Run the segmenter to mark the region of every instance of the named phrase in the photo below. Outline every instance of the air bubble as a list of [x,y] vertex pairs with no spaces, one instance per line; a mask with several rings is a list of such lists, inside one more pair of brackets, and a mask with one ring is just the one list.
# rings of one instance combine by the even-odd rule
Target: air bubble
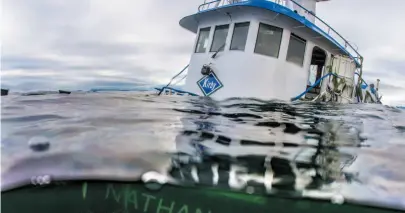
[[49,175],[45,175],[43,176],[35,176],[31,177],[31,184],[36,185],[46,185],[51,183],[51,177]]
[[46,175],[42,177],[42,184],[50,184],[51,182],[51,177],[48,175]]
[[45,151],[49,149],[50,145],[49,139],[45,137],[41,136],[35,136],[30,139],[28,143],[29,147],[34,151],[39,151],[37,152],[44,151]]
[[254,192],[254,187],[250,186],[249,185],[246,189],[246,192],[249,194],[253,194]]
[[333,195],[331,199],[331,202],[334,204],[343,204],[344,202],[344,197],[340,194],[335,194],[337,195]]
[[151,172],[147,172],[142,175],[141,179],[144,183],[146,188],[150,189],[155,191],[161,189],[163,185],[167,183],[167,177],[159,173],[154,171],[149,171]]

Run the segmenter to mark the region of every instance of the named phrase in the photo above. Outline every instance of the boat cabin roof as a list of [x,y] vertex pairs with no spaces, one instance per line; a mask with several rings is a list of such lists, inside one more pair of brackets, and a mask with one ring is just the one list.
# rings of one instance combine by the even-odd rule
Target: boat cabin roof
[[240,11],[244,8],[251,8],[264,10],[283,15],[278,17],[278,19],[282,19],[294,28],[304,28],[306,29],[301,29],[312,35],[314,40],[317,39],[325,41],[333,49],[337,51],[341,54],[345,55],[353,59],[356,63],[358,67],[361,67],[361,59],[362,57],[357,50],[357,49],[335,30],[313,13],[294,1],[292,2],[302,8],[308,16],[313,16],[317,22],[316,24],[311,21],[279,3],[268,0],[249,0],[229,1],[221,6],[216,6],[214,5],[222,0],[214,0],[201,4],[198,8],[198,12],[192,15],[184,17],[180,21],[180,25],[184,28],[192,32],[197,33],[199,26],[199,20],[217,15],[219,10],[223,14],[228,12],[230,13]]

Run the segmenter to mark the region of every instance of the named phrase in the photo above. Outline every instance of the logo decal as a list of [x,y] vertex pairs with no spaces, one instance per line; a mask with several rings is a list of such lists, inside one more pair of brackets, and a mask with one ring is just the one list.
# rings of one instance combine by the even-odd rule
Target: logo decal
[[205,96],[209,96],[218,90],[223,87],[223,85],[219,80],[216,75],[212,72],[209,75],[205,76],[198,81],[197,83],[199,87],[204,94]]

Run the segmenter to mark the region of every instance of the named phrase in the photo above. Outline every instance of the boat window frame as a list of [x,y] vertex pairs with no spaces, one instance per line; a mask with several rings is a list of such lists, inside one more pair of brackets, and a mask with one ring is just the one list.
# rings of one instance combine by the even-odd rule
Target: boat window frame
[[[286,61],[301,67],[305,66],[304,65],[305,59],[307,51],[308,41],[305,39],[301,37],[296,34],[291,32],[289,39],[289,43],[287,48]],[[289,60],[289,52],[290,48],[291,40],[293,37],[297,39],[298,40],[303,41],[305,44],[302,60],[302,62],[303,63],[299,64],[293,61]]]
[[[248,38],[249,34],[249,32],[251,25],[251,21],[246,21],[242,22],[235,23],[234,22],[233,29],[230,45],[229,50],[234,51],[242,51],[244,52],[246,48]],[[235,34],[235,30],[238,24],[239,25],[241,24],[247,24],[247,28],[246,35],[244,39],[245,43],[244,44],[243,49],[239,49],[231,48],[234,46],[232,46],[234,39]]]
[[[284,28],[275,26],[273,25],[262,22],[259,22],[258,29],[257,27],[256,39],[253,52],[256,54],[257,54],[274,58],[276,58],[278,59],[280,55],[281,44],[282,44],[284,32]],[[281,33],[279,45],[278,46],[277,55],[276,57],[271,55],[264,54],[262,53],[256,52],[259,35],[260,29],[261,24],[262,25],[266,25],[277,29],[281,29]]]
[[199,28],[199,30],[196,43],[194,49],[194,53],[206,53],[208,48],[204,48],[206,49],[202,52],[197,51],[198,46],[201,36],[201,31],[208,29],[209,29],[208,32],[207,42],[208,42],[207,46],[209,46],[210,39],[210,35],[212,28],[212,26],[207,26],[209,27],[205,27]]
[[[211,44],[209,50],[209,52],[221,52],[225,51],[225,49],[227,41],[229,34],[230,24],[222,24],[218,25],[215,25],[213,34]],[[215,40],[215,37],[216,31],[218,27],[224,27],[222,26],[227,26],[227,32],[224,42],[223,47],[221,49],[223,50],[212,50]]]

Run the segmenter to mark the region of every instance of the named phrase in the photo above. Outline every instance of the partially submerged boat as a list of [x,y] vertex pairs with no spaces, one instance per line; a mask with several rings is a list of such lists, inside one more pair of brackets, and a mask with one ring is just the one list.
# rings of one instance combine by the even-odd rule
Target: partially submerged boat
[[[197,13],[183,18],[180,22],[181,26],[197,35],[195,46],[190,63],[178,74],[172,80],[185,78],[186,82],[183,89],[172,88],[171,80],[167,86],[158,89],[159,94],[169,94],[203,96],[209,96],[215,99],[224,99],[234,97],[249,97],[265,99],[320,101],[329,101],[343,103],[377,103],[381,101],[377,93],[379,86],[368,85],[362,78],[363,58],[357,49],[332,28],[316,16],[316,4],[323,0],[301,0],[301,5],[294,1],[237,0],[231,1],[214,0],[200,5]],[[31,177],[31,183],[4,190],[4,181],[2,186],[3,212],[149,212],[208,213],[265,212],[339,212],[349,211],[370,212],[396,212],[387,205],[379,204],[369,208],[364,200],[351,200],[344,196],[354,193],[352,188],[343,193],[321,199],[319,194],[295,197],[271,196],[260,195],[253,193],[250,186],[243,190],[226,191],[210,186],[204,187],[203,181],[180,187],[166,184],[160,188],[155,186],[149,187],[147,183],[129,181],[123,182],[106,180],[100,177],[87,179],[75,177],[66,171],[71,176],[67,178],[52,177],[46,174]],[[212,178],[220,182],[231,183],[233,179],[246,179],[268,183],[265,177],[257,178],[257,174],[249,175],[235,169],[235,165],[228,164],[229,170],[219,175],[212,172]],[[339,159],[319,157],[315,166],[334,164],[332,170],[338,170],[355,160],[353,156],[345,156],[335,153],[330,155]],[[90,160],[82,156],[72,157],[80,162],[72,165],[93,170],[94,168],[81,163],[81,159],[89,164]],[[182,174],[180,170],[186,170],[194,181],[195,171],[173,166],[173,171]],[[27,179],[31,168],[22,167],[26,173],[18,171],[21,177]],[[279,170],[289,170],[288,166],[281,164]],[[179,159],[175,158],[167,161],[180,164]],[[201,177],[205,177],[211,171],[209,167]],[[325,150],[320,150],[320,155],[328,155]],[[335,164],[344,158],[344,165]],[[262,155],[269,154],[261,147]],[[208,132],[198,132],[207,137]],[[301,163],[305,168],[313,166]],[[59,93],[69,94],[68,90]],[[268,185],[263,184],[264,191]],[[188,75],[180,75],[187,71]],[[295,182],[302,179],[296,178]],[[288,161],[284,163],[290,165]]]
[[[379,79],[376,87],[372,84],[368,85],[363,79],[363,57],[355,46],[324,21],[316,15],[316,5],[329,0],[290,0],[217,0],[209,1],[205,0],[198,8],[196,13],[185,17],[180,20],[180,26],[196,34],[194,48],[189,64],[177,75],[173,79],[180,77],[185,78],[185,85],[181,90],[171,87],[171,81],[166,87],[158,88],[159,94],[182,94],[204,96],[209,96],[215,99],[224,99],[234,97],[240,97],[292,101],[300,100],[311,101],[330,101],[342,103],[380,103],[381,98],[378,94]],[[187,75],[179,75],[187,71]]]

